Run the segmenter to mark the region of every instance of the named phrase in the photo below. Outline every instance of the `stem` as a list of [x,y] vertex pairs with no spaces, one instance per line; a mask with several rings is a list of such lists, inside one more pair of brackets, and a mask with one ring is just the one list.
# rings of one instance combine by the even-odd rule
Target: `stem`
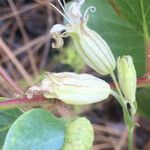
[[116,3],[115,0],[108,0],[109,4],[110,3],[114,10],[117,15],[120,16],[121,14],[121,12]]
[[118,93],[121,97],[123,99],[124,99],[123,95],[120,89],[120,87],[117,80],[115,75],[113,71],[111,74],[110,74],[116,87],[116,89]]
[[146,18],[146,14],[144,8],[143,0],[140,0],[141,10],[142,17],[143,21],[142,28],[143,26],[143,33],[144,39],[146,50],[146,62],[147,76],[149,79],[150,75],[150,38],[149,34],[148,23]]
[[144,7],[143,0],[140,0],[141,10],[143,22],[143,28],[144,38],[146,42],[149,38],[148,26],[146,18],[146,15],[144,11]]
[[[138,89],[140,87],[145,87],[150,86],[150,79],[148,79],[146,73],[144,76],[137,78],[137,85]],[[116,87],[114,83],[115,82],[111,82],[109,83],[112,89],[116,89]]]
[[130,116],[129,110],[128,110],[127,106],[127,102],[124,97],[119,86],[118,82],[114,73],[113,71],[111,74],[111,76],[112,78],[116,87],[116,89],[118,93],[119,94],[115,93],[112,89],[111,93],[118,101],[120,104],[123,110],[124,120],[126,125],[128,129],[128,150],[133,150],[133,139],[134,123],[133,116]]
[[18,86],[11,78],[4,70],[0,65],[0,74],[2,77],[8,84],[12,89],[14,89],[15,92],[19,95],[23,95],[23,90],[22,92],[21,88],[18,87]]
[[34,96],[33,98],[29,99],[27,97],[15,99],[8,100],[4,101],[0,101],[0,110],[12,109],[24,106],[39,106],[39,104],[46,102],[47,104],[48,100],[49,99],[47,99],[42,96]]
[[129,128],[128,129],[128,150],[133,150],[133,133],[134,129],[135,128],[131,127]]
[[127,103],[125,103],[125,99],[121,99],[120,95],[119,95],[115,92],[112,90],[111,89],[111,94],[117,99],[120,104],[122,108],[125,122],[128,127],[128,128],[132,126],[133,122],[128,110],[127,105]]
[[113,95],[120,104],[123,109],[124,105],[120,97],[117,93],[112,90],[111,91],[111,95]]
[[145,40],[146,54],[146,70],[147,68],[146,72],[147,70],[146,74],[148,79],[150,79],[150,39],[146,41]]

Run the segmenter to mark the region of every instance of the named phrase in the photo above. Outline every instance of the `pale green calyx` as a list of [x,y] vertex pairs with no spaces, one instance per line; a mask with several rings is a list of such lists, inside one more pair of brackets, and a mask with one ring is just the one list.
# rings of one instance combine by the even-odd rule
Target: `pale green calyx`
[[136,81],[137,83],[136,71],[134,65],[133,60],[131,56],[124,56],[121,58],[120,56],[117,61],[118,77],[120,87],[126,99],[132,102],[136,101],[135,100],[136,92]]
[[93,128],[89,120],[83,117],[79,117],[77,118],[72,121],[71,120],[67,127],[66,132],[65,142],[63,147],[62,150],[91,150],[93,145],[94,137],[94,133]]
[[[85,1],[86,0],[80,0],[77,2],[73,2],[68,11],[63,7],[62,7],[64,11],[64,14],[59,11],[56,7],[51,4],[56,9],[67,19],[69,23],[65,26],[59,25],[58,24],[53,26],[53,27],[50,31],[50,35],[56,40],[53,44],[52,46],[56,48],[58,48],[62,47],[62,38],[67,36],[71,36],[74,44],[78,53],[86,63],[88,65],[93,69],[100,74],[105,75],[109,74],[114,70],[116,66],[116,62],[110,48],[103,38],[94,31],[87,27],[87,22],[89,17],[88,13],[89,11],[94,12],[96,11],[96,8],[93,6],[88,7],[85,12],[82,16],[81,9],[81,7]],[[56,36],[59,32],[60,37]],[[64,32],[65,33],[60,34],[63,30]],[[59,30],[62,29],[61,31]]]
[[36,93],[36,91],[42,92],[45,97],[48,98],[55,98],[59,99],[68,104],[79,105],[89,104],[98,102],[108,98],[109,94],[110,96],[111,90],[109,84],[105,82],[105,81],[88,74],[79,74],[67,72],[63,72],[65,73],[47,73],[46,77],[45,78],[42,82],[40,87],[36,87],[36,86],[30,88],[27,93],[28,93],[28,96],[33,95],[30,93]]
[[114,57],[109,47],[105,41],[94,31],[87,27],[86,24],[81,24],[80,26],[76,26],[74,29],[74,32],[70,33],[71,36],[75,45],[76,49],[79,54],[87,64],[88,65],[93,69],[100,74],[105,75],[109,74],[114,70],[116,66],[116,62]]

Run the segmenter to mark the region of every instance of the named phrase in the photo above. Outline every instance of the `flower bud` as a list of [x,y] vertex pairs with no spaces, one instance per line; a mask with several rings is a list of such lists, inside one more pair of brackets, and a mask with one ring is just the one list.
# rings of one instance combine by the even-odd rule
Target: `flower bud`
[[76,26],[73,31],[70,35],[72,38],[76,48],[79,54],[86,63],[93,69],[100,74],[105,75],[109,74],[114,70],[116,66],[116,62],[114,57],[109,47],[105,41],[94,31],[88,28],[85,24],[81,24],[80,26]]
[[69,123],[67,128],[65,142],[62,150],[91,150],[93,144],[94,138],[94,133],[93,128],[90,122],[86,118],[82,117],[79,117]]
[[[46,77],[45,78],[42,82],[41,86],[37,88],[34,87],[29,89],[28,94],[31,98],[31,94],[36,92],[39,91],[43,91],[43,95],[47,98],[56,98],[61,100],[65,102],[65,103],[77,105],[89,104],[101,101],[107,98],[110,94],[111,90],[109,84],[102,80],[91,75],[87,74],[80,74],[65,72],[63,73],[47,73]],[[33,91],[36,90],[35,92]]]
[[135,101],[136,89],[136,84],[137,80],[136,75],[136,71],[134,66],[132,57],[130,56],[124,56],[121,58],[119,57],[117,61],[118,77],[120,87],[126,99],[133,102]]

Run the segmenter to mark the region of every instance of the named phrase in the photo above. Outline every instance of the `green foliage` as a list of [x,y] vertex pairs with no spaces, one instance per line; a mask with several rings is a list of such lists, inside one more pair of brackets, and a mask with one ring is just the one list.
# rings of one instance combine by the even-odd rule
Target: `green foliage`
[[[150,1],[148,0],[116,0],[117,3],[121,12],[121,14],[133,27],[139,34],[143,39],[142,38],[143,45],[145,41],[146,43],[150,37]],[[150,98],[149,96],[150,88],[145,87],[147,88],[139,88],[137,91],[137,95],[138,109],[139,113],[146,117],[149,117],[150,115],[150,108],[149,110]],[[139,57],[139,62],[142,60],[144,60],[143,56],[141,54],[141,58]],[[136,55],[139,55],[140,57],[140,52],[138,49]],[[138,42],[136,42],[132,44],[135,45],[139,46]],[[138,70],[138,74],[139,72],[141,70]],[[143,63],[143,67],[144,69],[144,65]]]
[[[135,65],[137,72],[138,76],[142,76],[145,72],[145,51],[143,39],[142,35],[137,31],[127,19],[117,15],[117,14],[113,8],[108,1],[109,0],[87,0],[83,9],[84,10],[89,6],[91,5],[96,6],[97,10],[95,13],[90,15],[89,26],[103,37],[112,49],[113,53],[116,57],[124,55],[129,55],[133,56]],[[122,2],[125,0],[121,0]]]
[[22,113],[20,110],[16,109],[14,110],[8,110],[0,111],[0,149],[2,149],[3,144],[7,133],[12,124]]
[[144,88],[139,88],[137,91],[137,98],[138,108],[138,112],[145,117],[149,118],[150,116],[150,93],[149,95],[150,91],[150,87],[146,87]]
[[22,150],[60,150],[64,143],[65,131],[65,125],[64,120],[56,118],[55,116],[48,112],[44,110],[40,109],[35,109],[23,114],[22,116],[17,119],[10,129],[8,133],[5,141],[3,150],[17,150],[15,149]]
[[[149,36],[150,30],[150,1],[148,0],[116,0],[117,4],[120,6],[120,10],[121,10],[123,16],[132,24],[135,29],[137,29],[138,32],[142,32],[140,33],[144,36],[148,36],[145,34],[148,34]],[[145,33],[146,32],[148,33]]]

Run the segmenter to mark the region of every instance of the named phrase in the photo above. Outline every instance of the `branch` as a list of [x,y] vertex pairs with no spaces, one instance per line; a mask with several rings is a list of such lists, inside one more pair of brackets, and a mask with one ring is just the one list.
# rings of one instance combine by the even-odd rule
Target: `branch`
[[32,86],[33,82],[29,74],[25,69],[21,63],[15,56],[8,46],[6,44],[0,36],[0,48],[3,52],[4,50],[4,52],[10,59],[18,70],[25,80],[26,81],[27,81],[30,86],[31,84]]
[[[137,80],[137,85],[138,89],[140,87],[145,87],[150,85],[150,79],[149,79],[147,74],[142,77],[139,77]],[[109,83],[112,89],[115,89],[115,86],[113,82]]]
[[150,76],[150,39],[148,40],[147,40],[145,44],[146,48],[146,71],[147,69],[146,75],[149,80]]
[[24,106],[39,106],[40,104],[47,103],[50,101],[42,96],[34,96],[33,98],[29,99],[27,97],[15,99],[8,100],[4,101],[0,101],[0,110],[10,109],[17,108]]
[[15,92],[19,95],[23,95],[23,91],[22,90],[11,78],[4,70],[0,65],[0,74],[2,77],[8,84],[12,89],[14,89]]

